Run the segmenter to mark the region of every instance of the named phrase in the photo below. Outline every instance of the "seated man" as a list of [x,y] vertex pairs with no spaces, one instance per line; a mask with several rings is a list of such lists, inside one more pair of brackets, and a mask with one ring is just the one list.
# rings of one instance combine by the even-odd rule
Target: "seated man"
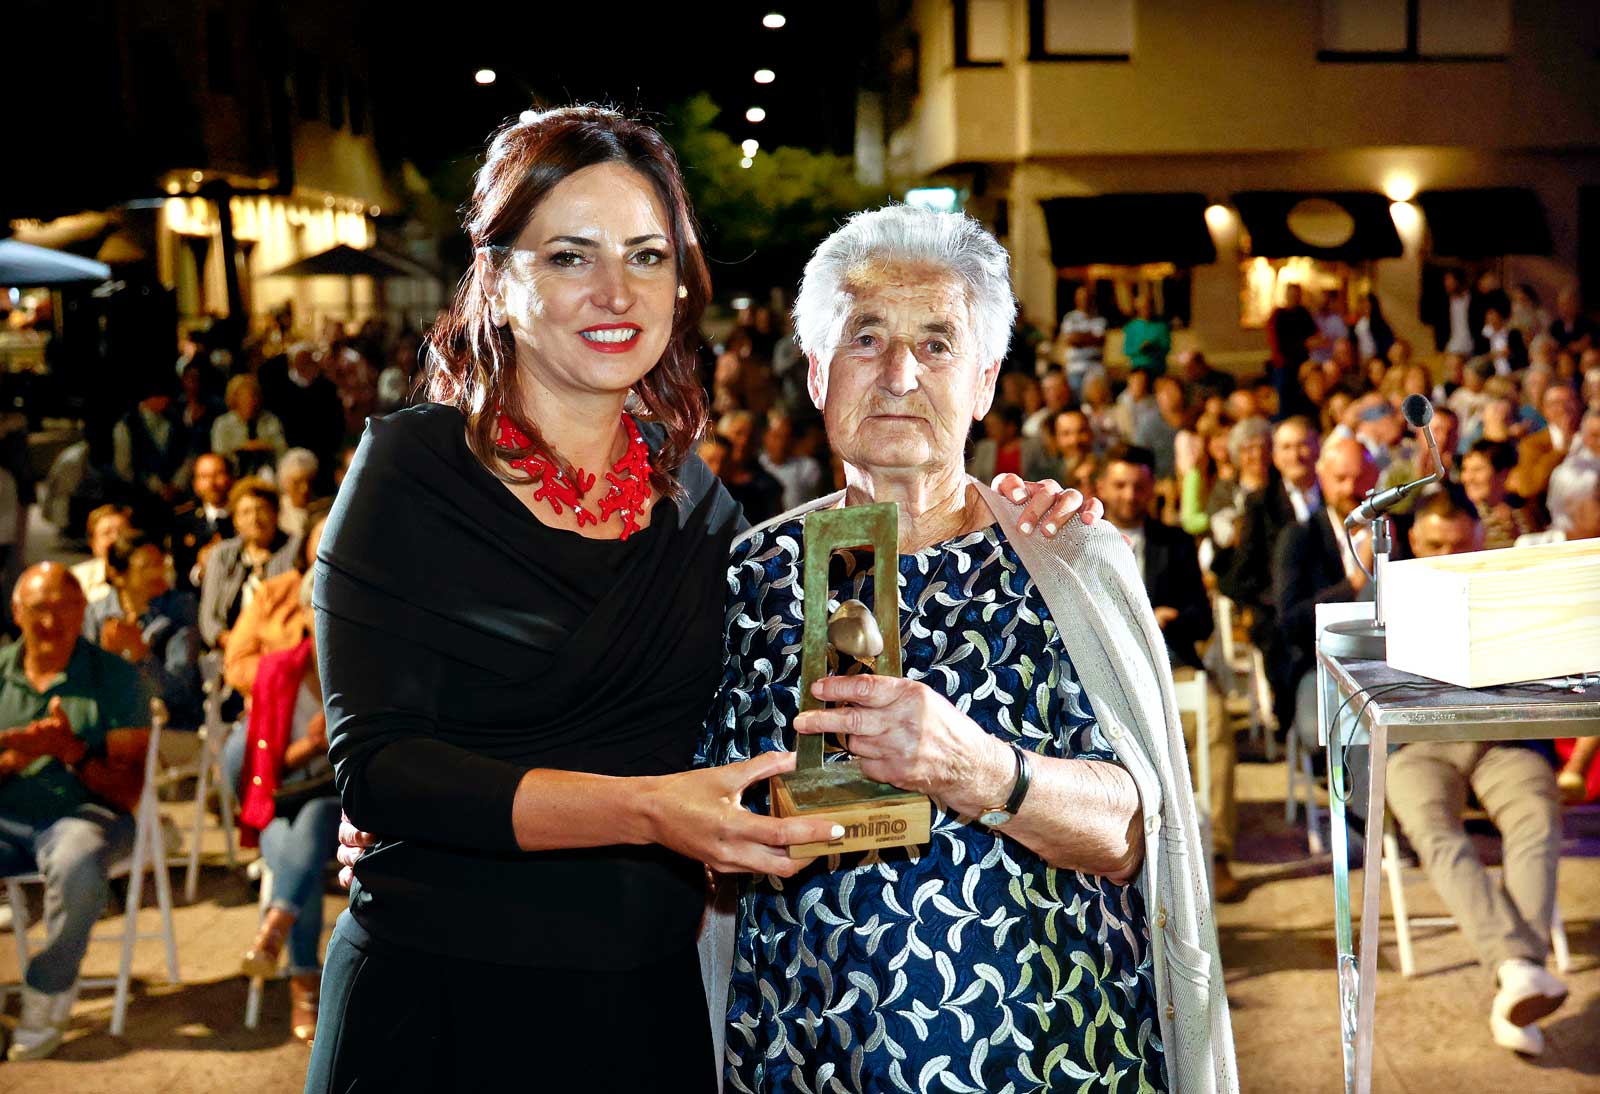
[[77,990],[78,971],[94,924],[106,904],[108,866],[131,848],[134,823],[131,814],[141,793],[148,728],[148,700],[137,669],[80,637],[86,605],[81,587],[64,567],[47,561],[26,570],[16,586],[11,605],[23,638],[0,652],[0,726],[9,727],[0,732],[0,876],[37,871],[44,876],[46,942],[24,969],[21,1018],[7,1054],[12,1061],[47,1056],[59,1046]]
[[[1166,644],[1175,681],[1187,681],[1204,668],[1196,647],[1212,635],[1214,623],[1193,537],[1178,528],[1163,524],[1149,516],[1155,493],[1154,460],[1149,450],[1123,444],[1106,452],[1096,490],[1105,506],[1107,519],[1131,541],[1137,565]],[[1219,688],[1208,686],[1210,787],[1203,788],[1208,795],[1217,900],[1230,901],[1244,895],[1230,868],[1237,827],[1235,776],[1237,745]],[[1187,747],[1193,757],[1198,735],[1196,719],[1187,713],[1182,721]]]
[[[1491,1007],[1490,1026],[1495,1043],[1525,1055],[1538,1055],[1544,1048],[1543,1034],[1534,1022],[1554,1011],[1566,999],[1567,986],[1544,967],[1555,896],[1561,834],[1557,784],[1550,741],[1472,742],[1441,741],[1406,743],[1389,760],[1386,802],[1412,844],[1432,883],[1486,968],[1494,972],[1499,988]],[[1480,532],[1473,514],[1440,494],[1424,505],[1411,531],[1410,544],[1417,558],[1476,550]],[[1462,812],[1470,790],[1502,835],[1503,881],[1498,885],[1490,879],[1463,825]]]
[[1011,510],[961,472],[966,432],[990,407],[1014,312],[1006,251],[975,222],[962,215],[898,207],[861,214],[821,244],[807,268],[795,312],[811,390],[847,479],[846,491],[817,503],[898,503],[899,560],[843,555],[829,585],[839,599],[899,595],[904,676],[836,675],[817,682],[814,694],[835,708],[798,714],[805,525],[791,512],[736,542],[729,572],[726,669],[699,756],[713,766],[794,746],[795,734],[839,733],[867,776],[932,798],[929,845],[819,858],[788,879],[754,876],[743,889],[733,935],[726,1060],[731,1089],[785,1090],[834,1071],[854,1089],[888,1089],[958,1062],[964,1089],[1035,1089],[1088,1079],[1129,1089],[1236,1089],[1231,1038],[1208,916],[1197,908],[1199,847],[1173,711],[1162,699],[1159,633],[1126,546],[1107,528],[1068,527],[1058,548],[1034,552]]
[[192,480],[193,498],[174,509],[171,551],[177,589],[198,593],[201,577],[200,559],[203,552],[235,533],[226,502],[233,483],[231,469],[226,458],[214,452],[199,455],[194,462]]
[[1363,566],[1370,570],[1372,555],[1370,527],[1358,528],[1348,539],[1342,522],[1377,481],[1378,471],[1370,453],[1356,437],[1336,435],[1325,444],[1316,466],[1323,506],[1306,520],[1288,525],[1280,535],[1273,554],[1273,585],[1283,646],[1273,687],[1295,697],[1294,730],[1315,755],[1317,747],[1317,723],[1315,685],[1315,606],[1320,603],[1371,599],[1370,584]]

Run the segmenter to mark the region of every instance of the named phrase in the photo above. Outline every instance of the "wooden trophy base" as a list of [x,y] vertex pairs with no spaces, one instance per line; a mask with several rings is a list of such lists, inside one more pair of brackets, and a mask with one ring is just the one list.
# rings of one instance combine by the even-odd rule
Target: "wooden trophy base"
[[835,840],[789,846],[791,858],[810,858],[822,855],[925,844],[929,841],[932,807],[929,797],[872,780],[861,773],[858,761],[851,760],[775,776],[769,782],[773,816],[829,819],[844,827],[845,835]]

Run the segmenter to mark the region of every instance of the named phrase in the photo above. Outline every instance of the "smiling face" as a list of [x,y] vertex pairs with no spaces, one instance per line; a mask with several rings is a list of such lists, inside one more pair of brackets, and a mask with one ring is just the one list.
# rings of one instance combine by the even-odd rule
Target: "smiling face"
[[808,383],[814,402],[823,412],[829,442],[847,464],[872,476],[915,479],[931,472],[959,472],[970,423],[983,418],[991,403],[1000,362],[981,362],[964,282],[941,268],[917,264],[891,264],[860,271],[844,288],[849,298],[839,339],[828,362],[811,357]]
[[498,267],[488,252],[478,254],[494,323],[510,330],[517,347],[517,362],[543,389],[566,393],[619,393],[627,391],[659,361],[671,334],[678,283],[666,210],[646,177],[620,163],[602,163],[577,171],[549,190]]

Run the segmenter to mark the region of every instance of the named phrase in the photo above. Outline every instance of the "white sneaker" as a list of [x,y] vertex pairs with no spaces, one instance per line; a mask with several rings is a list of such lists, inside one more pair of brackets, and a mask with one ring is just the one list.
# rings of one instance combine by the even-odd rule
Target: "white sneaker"
[[1542,1031],[1535,1025],[1517,1026],[1497,1014],[1491,1014],[1490,1021],[1491,1033],[1496,1044],[1524,1056],[1538,1056],[1544,1051],[1545,1043]]
[[7,1051],[7,1059],[11,1061],[38,1059],[51,1055],[61,1044],[70,1013],[78,993],[78,987],[75,983],[72,988],[60,993],[46,994],[24,986],[22,990],[22,1007],[20,1020]]
[[1507,1020],[1512,1026],[1527,1027],[1559,1008],[1568,996],[1567,986],[1541,965],[1525,959],[1512,959],[1501,963],[1497,971],[1497,979],[1500,986],[1492,1005],[1492,1015]]

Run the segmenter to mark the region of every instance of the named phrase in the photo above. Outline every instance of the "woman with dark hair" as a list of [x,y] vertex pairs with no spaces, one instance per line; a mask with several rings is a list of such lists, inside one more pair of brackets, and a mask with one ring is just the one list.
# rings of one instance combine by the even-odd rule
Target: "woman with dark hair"
[[1383,313],[1380,300],[1374,293],[1368,292],[1361,297],[1360,315],[1355,324],[1354,333],[1360,361],[1364,363],[1373,358],[1387,358],[1390,347],[1394,344],[1395,336]]
[[1476,510],[1480,524],[1483,549],[1489,550],[1512,547],[1519,536],[1541,530],[1544,524],[1535,505],[1507,491],[1508,477],[1517,464],[1517,453],[1512,444],[1501,440],[1481,439],[1473,443],[1461,460],[1461,482],[1468,499]]
[[[497,132],[479,172],[465,223],[476,261],[427,346],[423,403],[369,424],[327,525],[318,560],[315,605],[330,750],[350,821],[379,836],[355,868],[350,905],[330,940],[307,1091],[495,1089],[524,1074],[541,1090],[714,1090],[716,1071],[695,943],[710,870],[793,875],[787,845],[830,836],[828,822],[757,817],[739,804],[743,788],[793,767],[788,753],[712,770],[689,771],[699,731],[720,679],[727,550],[744,520],[727,492],[692,453],[707,411],[697,372],[699,323],[711,286],[674,154],[656,132],[613,111],[585,107],[548,111]],[[1058,524],[1080,501],[1066,494],[1046,518]],[[1050,499],[1035,497],[1029,519],[1040,522]]]

